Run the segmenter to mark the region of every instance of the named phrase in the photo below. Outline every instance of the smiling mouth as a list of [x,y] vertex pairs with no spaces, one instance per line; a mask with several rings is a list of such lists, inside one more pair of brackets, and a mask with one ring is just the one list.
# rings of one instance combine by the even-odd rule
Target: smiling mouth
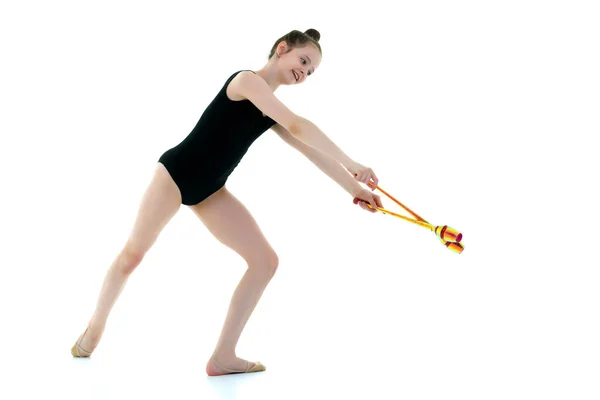
[[297,83],[298,79],[299,80],[298,76],[295,71],[292,71],[294,75],[294,77]]

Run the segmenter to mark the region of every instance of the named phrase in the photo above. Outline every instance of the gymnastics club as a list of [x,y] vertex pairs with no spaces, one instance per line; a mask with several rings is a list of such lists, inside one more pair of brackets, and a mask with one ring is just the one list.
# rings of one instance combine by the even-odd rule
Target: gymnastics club
[[[459,254],[464,250],[464,246],[460,243],[463,235],[454,229],[447,226],[448,225],[440,226],[435,226],[435,227],[402,204],[379,186],[375,187],[415,217],[415,220],[380,207],[375,207],[375,209],[385,214],[388,214],[427,228],[436,234],[436,235],[447,248]],[[361,200],[355,197],[353,201],[355,205]],[[374,209],[367,201],[367,207]],[[374,184],[370,182],[368,184],[371,188]]]

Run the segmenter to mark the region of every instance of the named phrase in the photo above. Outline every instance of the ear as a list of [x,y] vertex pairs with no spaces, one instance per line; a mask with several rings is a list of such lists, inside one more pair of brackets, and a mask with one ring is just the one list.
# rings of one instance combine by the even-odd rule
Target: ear
[[285,41],[281,41],[283,42],[280,42],[277,48],[277,53],[280,54],[284,54],[288,52],[287,48],[287,44]]

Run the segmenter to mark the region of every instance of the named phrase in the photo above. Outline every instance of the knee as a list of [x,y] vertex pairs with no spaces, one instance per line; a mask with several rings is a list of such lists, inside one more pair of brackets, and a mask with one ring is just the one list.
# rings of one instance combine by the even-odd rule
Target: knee
[[274,252],[273,252],[270,258],[270,260],[268,264],[268,267],[274,274],[277,269],[279,264],[279,260],[278,255]]
[[119,259],[117,264],[117,268],[124,274],[128,275],[132,273],[135,269],[141,262],[144,257],[145,252],[130,246],[126,246],[119,255]]
[[278,267],[279,261],[278,255],[274,252],[270,252],[265,254],[259,258],[255,260],[248,262],[249,267],[251,268],[263,270],[272,276],[276,271]]

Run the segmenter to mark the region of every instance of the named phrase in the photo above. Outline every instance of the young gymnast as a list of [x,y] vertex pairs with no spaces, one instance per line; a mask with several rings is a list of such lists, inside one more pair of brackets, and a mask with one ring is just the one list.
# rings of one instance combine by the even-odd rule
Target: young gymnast
[[236,347],[241,333],[278,266],[278,258],[249,211],[225,186],[227,179],[254,141],[268,129],[272,129],[285,141],[303,154],[341,186],[354,198],[361,199],[359,206],[370,212],[382,206],[380,197],[361,186],[358,181],[376,188],[378,180],[373,170],[352,160],[310,121],[292,112],[272,94],[281,85],[302,84],[319,67],[322,56],[319,31],[310,29],[305,32],[294,30],[277,40],[272,48],[266,65],[258,71],[240,70],[230,76],[202,115],[192,132],[176,146],[163,153],[159,158],[154,175],[142,198],[133,228],[126,243],[109,268],[99,295],[95,311],[86,328],[70,350],[74,357],[89,357],[100,342],[110,312],[131,274],[140,263],[163,229],[183,204],[189,206],[215,237],[240,255],[248,264],[247,270],[233,294],[223,328],[215,349],[206,366],[206,372],[209,376],[262,371],[267,368],[259,362],[252,362],[236,357]]

